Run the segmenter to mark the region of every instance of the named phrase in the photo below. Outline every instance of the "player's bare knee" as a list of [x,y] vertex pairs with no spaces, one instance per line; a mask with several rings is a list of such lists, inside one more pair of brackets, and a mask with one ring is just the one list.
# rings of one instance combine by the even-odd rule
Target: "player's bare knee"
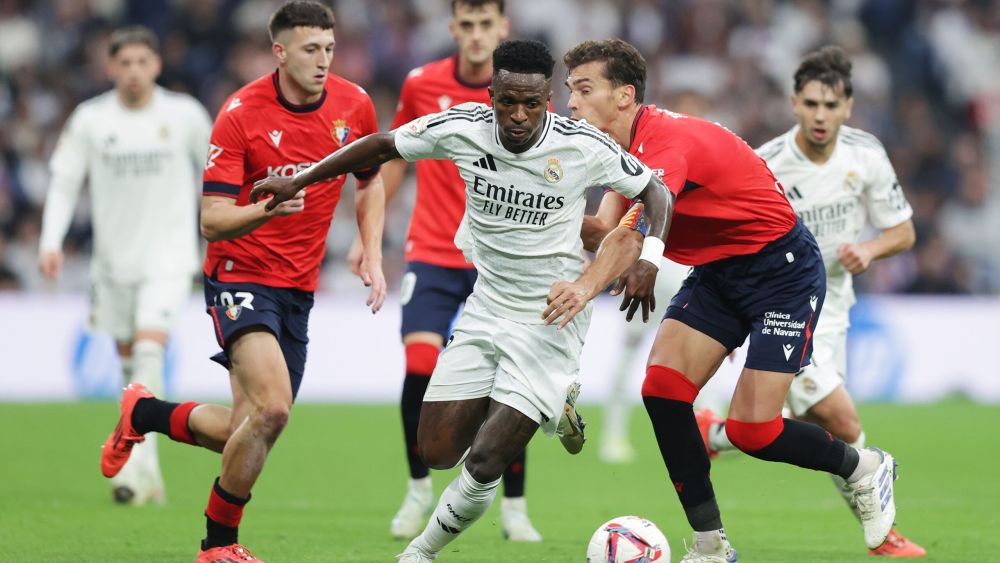
[[498,480],[505,470],[507,464],[498,459],[494,456],[489,456],[485,452],[473,448],[465,462],[465,468],[476,481],[480,483],[489,483]]
[[288,404],[283,402],[269,402],[255,413],[256,425],[266,437],[273,440],[278,436],[287,424],[290,413],[290,408]]
[[420,456],[423,463],[432,469],[439,470],[445,470],[453,468],[460,463],[464,454],[447,445],[433,443],[433,442],[427,444],[418,442]]
[[860,436],[862,431],[860,421],[857,416],[852,413],[835,413],[827,422],[826,428],[831,434],[849,444],[856,442]]

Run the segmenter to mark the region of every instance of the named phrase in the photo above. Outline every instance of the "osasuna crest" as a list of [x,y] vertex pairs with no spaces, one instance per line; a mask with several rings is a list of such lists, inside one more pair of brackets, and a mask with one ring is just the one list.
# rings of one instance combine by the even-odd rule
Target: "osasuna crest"
[[346,124],[346,120],[342,119],[333,120],[333,128],[330,130],[334,140],[341,146],[345,143],[350,133],[350,129]]
[[548,163],[543,172],[543,178],[550,183],[557,183],[563,178],[563,169],[560,167],[558,158],[548,158]]
[[242,306],[238,305],[232,305],[227,307],[225,312],[227,317],[231,320],[236,321],[239,317],[242,311]]
[[452,98],[446,95],[443,95],[438,98],[438,102],[440,110],[443,111],[449,109],[452,105]]

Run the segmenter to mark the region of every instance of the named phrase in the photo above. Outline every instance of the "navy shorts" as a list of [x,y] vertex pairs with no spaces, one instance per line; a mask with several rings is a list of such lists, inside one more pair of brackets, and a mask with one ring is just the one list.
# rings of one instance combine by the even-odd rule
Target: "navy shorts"
[[204,280],[205,288],[206,312],[211,316],[217,340],[223,351],[210,358],[229,369],[228,346],[238,334],[252,327],[263,327],[273,333],[277,339],[288,369],[294,399],[297,395],[303,377],[307,352],[308,336],[308,318],[315,299],[311,292],[288,288],[276,288],[254,283],[222,282],[205,275]]
[[737,349],[750,335],[750,339],[745,368],[786,373],[796,373],[811,360],[812,336],[819,318],[826,291],[826,274],[821,254],[813,235],[799,221],[790,231],[754,254],[729,258],[695,267],[671,302],[664,317],[677,320],[720,342],[729,350]]
[[461,307],[472,292],[478,275],[474,268],[449,268],[421,262],[409,262],[402,280],[400,292],[402,308],[401,334],[404,336],[411,333],[425,331],[439,333],[446,341],[451,331],[451,327]]

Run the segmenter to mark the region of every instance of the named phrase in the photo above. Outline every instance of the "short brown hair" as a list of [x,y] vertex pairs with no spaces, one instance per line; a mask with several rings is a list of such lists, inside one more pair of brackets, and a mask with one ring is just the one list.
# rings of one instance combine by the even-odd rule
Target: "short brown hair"
[[280,7],[271,16],[268,27],[270,37],[273,42],[281,31],[298,27],[316,27],[322,29],[333,29],[335,25],[335,18],[331,8],[319,2],[311,0],[293,0]]
[[505,8],[505,0],[451,0],[451,7],[453,15],[458,5],[464,5],[473,8],[478,8],[492,4],[497,5],[500,14],[504,14]]
[[646,61],[636,48],[623,40],[617,38],[598,41],[590,40],[579,44],[568,51],[564,57],[564,63],[569,70],[590,62],[599,61],[605,62],[605,77],[616,87],[631,85],[635,88],[635,98],[637,103],[642,103],[644,98],[646,79]]
[[816,80],[834,90],[838,85],[842,85],[845,97],[850,98],[853,92],[851,77],[852,64],[845,52],[838,46],[828,45],[806,55],[795,72],[794,77],[794,92],[799,93],[807,83]]
[[112,58],[125,46],[137,44],[147,46],[154,52],[158,53],[159,47],[159,41],[157,37],[149,28],[138,25],[119,28],[111,34],[109,42],[109,54]]

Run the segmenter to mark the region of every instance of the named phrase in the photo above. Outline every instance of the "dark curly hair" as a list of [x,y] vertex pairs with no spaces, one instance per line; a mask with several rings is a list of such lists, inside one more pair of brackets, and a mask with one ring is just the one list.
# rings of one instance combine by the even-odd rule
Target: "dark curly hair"
[[850,98],[853,92],[851,77],[852,64],[846,54],[840,47],[829,45],[821,48],[806,55],[794,74],[794,92],[799,93],[807,83],[816,80],[834,90],[838,85],[842,85],[845,97]]
[[632,85],[635,89],[635,101],[641,104],[644,100],[644,95],[646,80],[646,61],[635,47],[620,39],[615,38],[601,41],[589,40],[579,44],[566,53],[564,57],[564,65],[570,70],[587,63],[597,61],[605,62],[605,76],[616,88],[625,85]]
[[273,13],[268,24],[268,28],[271,40],[274,41],[277,35],[284,30],[302,26],[307,27],[316,27],[322,29],[333,29],[335,25],[335,18],[331,9],[327,6],[319,2],[310,0],[294,0],[284,4]]
[[501,43],[493,52],[493,73],[495,77],[502,69],[513,73],[530,74],[542,74],[547,80],[552,77],[555,62],[547,46],[542,42],[535,40],[514,40]]

